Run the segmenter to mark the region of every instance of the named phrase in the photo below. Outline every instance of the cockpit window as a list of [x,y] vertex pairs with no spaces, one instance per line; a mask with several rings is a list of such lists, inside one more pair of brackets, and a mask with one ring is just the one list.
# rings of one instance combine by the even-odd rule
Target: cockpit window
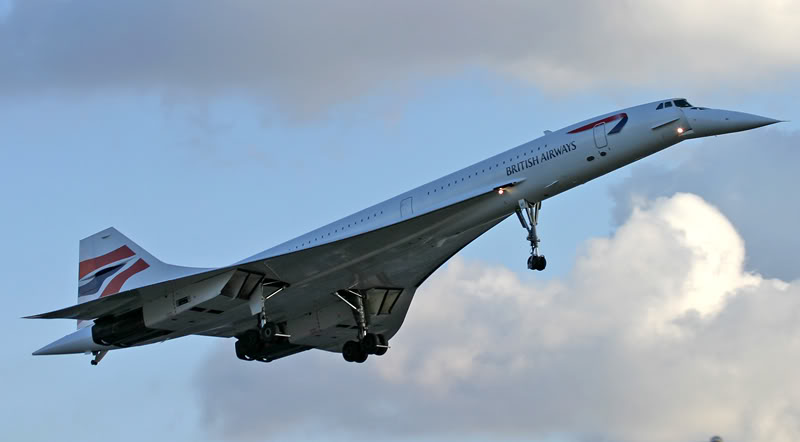
[[675,106],[680,107],[691,107],[691,103],[690,105],[687,100],[683,99],[674,100]]
[[666,102],[665,104],[665,108],[673,107],[672,106],[672,102]]
[[661,103],[657,106],[657,110],[663,109],[664,105],[664,103]]

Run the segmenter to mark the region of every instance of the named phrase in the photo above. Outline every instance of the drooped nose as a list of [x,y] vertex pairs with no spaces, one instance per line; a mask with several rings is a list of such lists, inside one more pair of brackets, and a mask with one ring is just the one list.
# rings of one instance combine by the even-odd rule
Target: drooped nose
[[757,115],[740,112],[723,110],[717,109],[691,108],[689,109],[684,109],[684,113],[693,131],[693,136],[698,137],[718,135],[748,130],[770,125],[782,121]]
[[770,118],[757,115],[740,112],[722,110],[720,115],[721,119],[721,126],[725,133],[735,132],[753,129],[780,122],[780,120]]

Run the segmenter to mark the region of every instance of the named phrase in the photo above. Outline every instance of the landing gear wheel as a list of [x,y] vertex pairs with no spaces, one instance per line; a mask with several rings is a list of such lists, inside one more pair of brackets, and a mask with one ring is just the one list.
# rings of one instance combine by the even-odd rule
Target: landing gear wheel
[[342,351],[343,358],[348,362],[354,362],[361,352],[361,349],[359,343],[355,341],[347,341],[344,345]]
[[347,341],[344,345],[342,351],[343,358],[347,361],[350,362],[362,363],[366,361],[368,354],[360,342],[352,341]]
[[258,331],[252,329],[244,332],[238,339],[235,344],[236,355],[241,359],[250,361],[255,359],[254,355],[258,353],[261,346],[262,345]]
[[244,346],[242,341],[241,340],[237,340],[235,344],[235,350],[237,358],[244,360],[252,360],[247,353]]
[[372,333],[368,333],[361,342],[361,349],[367,354],[377,354],[378,349],[379,349],[378,345],[380,344],[378,337]]
[[378,334],[377,337],[380,345],[377,348],[374,354],[377,356],[381,356],[385,354],[388,350],[388,342],[383,334]]
[[266,322],[260,329],[260,337],[263,342],[270,343],[276,341],[276,334],[278,333],[278,329],[276,324],[272,322]]
[[354,359],[354,362],[358,363],[362,363],[366,361],[368,357],[368,353],[362,349],[360,347],[357,355]]
[[250,352],[258,347],[260,343],[259,331],[251,329],[246,331],[241,337],[239,342],[242,342],[245,351],[249,353]]
[[545,256],[537,256],[533,255],[528,258],[528,269],[533,270],[541,271],[545,269],[547,264]]

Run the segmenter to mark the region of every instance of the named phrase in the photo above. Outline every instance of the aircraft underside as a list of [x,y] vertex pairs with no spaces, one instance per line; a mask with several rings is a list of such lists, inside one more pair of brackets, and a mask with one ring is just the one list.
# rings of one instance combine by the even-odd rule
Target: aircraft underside
[[[200,334],[237,337],[236,354],[242,359],[268,361],[313,348],[342,353],[346,361],[362,362],[370,355],[383,355],[388,349],[388,343],[402,325],[417,289],[432,273],[462,248],[508,216],[502,215],[480,225],[453,232],[456,223],[450,221],[441,223],[438,229],[421,229],[413,231],[403,226],[405,237],[399,239],[394,246],[372,256],[366,251],[352,250],[350,263],[339,272],[345,277],[335,277],[339,273],[310,278],[307,282],[285,286],[282,281],[275,280],[263,285],[265,303],[263,312],[238,324]],[[470,204],[461,210],[477,211],[479,204]],[[455,210],[447,218],[460,217],[459,210]]]

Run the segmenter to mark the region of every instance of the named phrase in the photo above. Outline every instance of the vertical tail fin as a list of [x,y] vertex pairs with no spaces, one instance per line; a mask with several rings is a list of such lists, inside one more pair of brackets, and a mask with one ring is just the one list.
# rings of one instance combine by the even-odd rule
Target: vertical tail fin
[[[126,290],[147,285],[155,281],[154,274],[164,274],[163,270],[172,267],[160,261],[114,228],[109,228],[81,240],[79,248],[78,291],[78,304],[121,292],[124,285]],[[78,321],[78,329],[88,324],[92,321]]]

